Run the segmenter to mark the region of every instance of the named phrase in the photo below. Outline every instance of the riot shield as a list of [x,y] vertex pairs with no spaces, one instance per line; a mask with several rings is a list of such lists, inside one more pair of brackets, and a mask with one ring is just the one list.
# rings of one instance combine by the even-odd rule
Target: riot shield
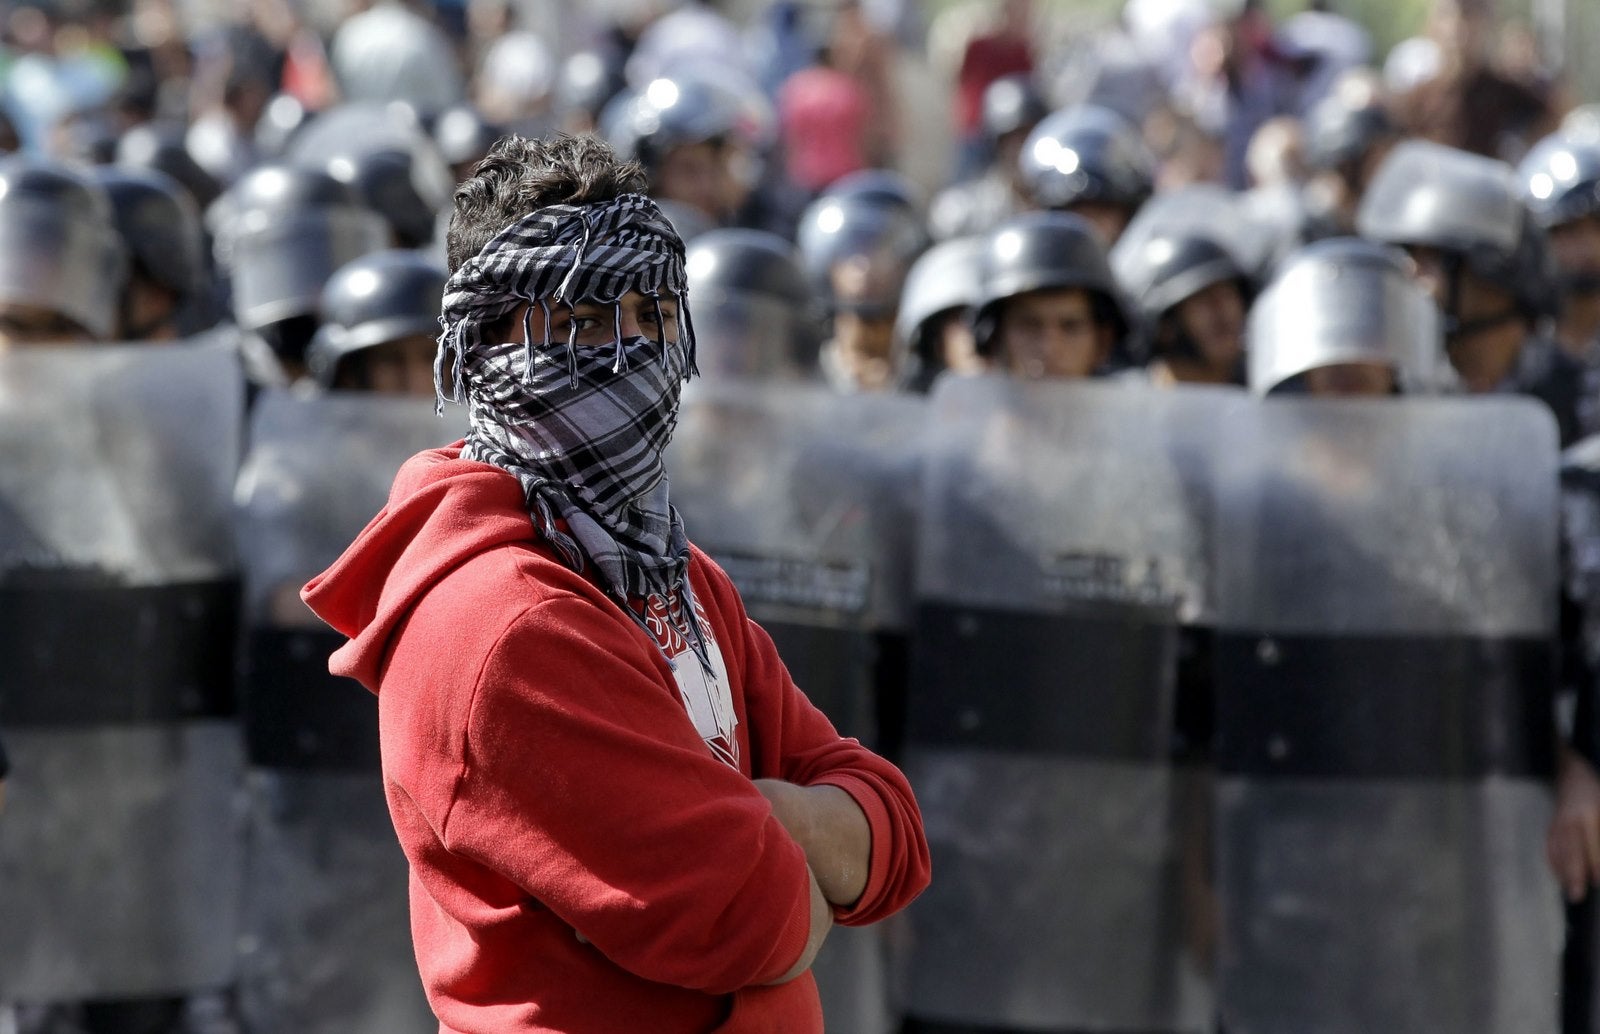
[[[700,384],[685,400],[668,457],[672,501],[683,517],[690,538],[722,566],[736,585],[750,615],[770,634],[796,683],[841,731],[892,755],[903,682],[913,518],[925,404],[919,397],[896,395],[837,395],[817,386],[736,381]],[[813,965],[829,1030],[845,1034],[881,1034],[894,1029],[881,928],[836,929]]]
[[268,391],[258,399],[236,495],[247,623],[241,691],[250,761],[250,851],[246,868],[245,950],[242,955],[241,1007],[256,1029],[397,1034],[432,1032],[437,1026],[423,996],[409,936],[406,863],[394,840],[379,771],[377,701],[363,686],[328,673],[328,656],[345,641],[317,620],[299,598],[298,588],[333,562],[386,503],[393,476],[411,454],[461,438],[461,419],[440,420],[431,401],[339,393],[314,396]]
[[1537,403],[1513,398],[1332,400],[1269,398],[1229,431],[1218,473],[1218,878],[1222,928],[1219,981],[1222,1020],[1230,1034],[1454,1031],[1467,1034],[1555,1031],[1558,1005],[1559,896],[1543,856],[1552,736],[1553,651],[1557,597],[1557,446],[1554,422]]
[[937,878],[910,910],[909,1011],[921,1021],[1013,1029],[1167,1032],[1206,1029],[1205,988],[1185,950],[1180,880],[1185,876],[1175,800],[1181,788],[1171,759],[1180,628],[1207,617],[1207,447],[1245,398],[1220,389],[1157,390],[1141,384],[1037,382],[987,376],[942,380],[932,402],[918,557],[906,766],[922,808]]
[[232,690],[238,590],[228,505],[241,435],[244,388],[236,357],[224,344],[29,348],[0,354],[0,594],[0,717],[13,763],[0,849],[0,1001],[48,1001],[170,995],[223,986],[233,978],[243,841],[240,807],[243,765]]

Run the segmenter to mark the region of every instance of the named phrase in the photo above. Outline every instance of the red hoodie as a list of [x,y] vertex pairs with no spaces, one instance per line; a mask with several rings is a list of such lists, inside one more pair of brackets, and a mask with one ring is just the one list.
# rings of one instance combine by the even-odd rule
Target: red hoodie
[[835,730],[792,683],[768,636],[748,618],[726,574],[696,549],[689,571],[717,672],[728,692],[710,692],[692,651],[677,658],[678,675],[646,632],[588,578],[572,571],[536,535],[517,479],[495,467],[459,458],[459,445],[414,456],[398,475],[387,506],[330,569],[305,587],[305,602],[351,641],[332,656],[331,671],[356,678],[378,695],[384,779],[391,815],[410,865],[413,938],[424,984],[443,1032],[821,1032],[824,1026],[812,975],[767,987],[797,961],[809,933],[809,883],[803,851],[778,822],[752,778],[838,786],[853,796],[869,820],[873,847],[867,888],[855,906],[835,913],[842,925],[870,924],[904,907],[930,879],[927,848],[913,794],[898,769]]

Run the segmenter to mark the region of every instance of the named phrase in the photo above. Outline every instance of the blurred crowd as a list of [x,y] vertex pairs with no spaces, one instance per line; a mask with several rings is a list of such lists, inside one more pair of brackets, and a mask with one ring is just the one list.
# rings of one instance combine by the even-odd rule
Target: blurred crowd
[[[456,266],[447,235],[454,189],[506,134],[594,133],[645,169],[655,197],[687,243],[689,287],[704,379],[808,383],[840,393],[928,394],[942,378],[999,373],[1022,379],[1232,387],[1258,396],[1529,395],[1547,406],[1563,448],[1600,433],[1600,105],[1580,95],[1528,26],[1503,19],[1492,0],[1430,0],[1421,32],[1387,49],[1333,0],[1279,17],[1258,0],[1127,0],[1103,18],[1048,0],[781,0],[724,4],[647,0],[575,5],[507,0],[244,0],[210,9],[173,0],[32,0],[4,5],[0,55],[0,352],[31,346],[200,340],[239,357],[250,397],[361,392],[433,400],[441,292]],[[1600,784],[1584,734],[1600,644],[1600,599],[1585,598],[1600,549],[1597,529],[1568,527],[1565,682],[1579,700],[1559,752],[1548,862],[1572,901],[1600,879]],[[221,997],[8,1007],[0,972],[0,1032],[233,1030],[249,1027]]]

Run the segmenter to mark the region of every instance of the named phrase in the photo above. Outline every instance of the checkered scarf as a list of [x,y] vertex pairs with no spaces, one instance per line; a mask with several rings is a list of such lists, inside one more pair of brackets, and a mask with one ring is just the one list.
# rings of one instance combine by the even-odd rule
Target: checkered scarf
[[[521,480],[535,526],[574,571],[592,562],[607,590],[638,620],[629,600],[680,593],[692,603],[687,576],[688,544],[680,516],[670,504],[662,454],[675,427],[681,385],[694,371],[694,340],[685,299],[684,244],[651,199],[629,193],[604,203],[543,207],[504,229],[453,274],[445,289],[435,380],[441,413],[448,371],[452,400],[467,404],[470,428],[462,456],[504,468]],[[615,338],[602,348],[578,345],[575,319],[564,343],[551,340],[551,306],[614,305]],[[667,341],[658,315],[656,337],[622,337],[620,298],[632,290],[657,300],[667,295],[678,303],[677,340]],[[496,324],[526,301],[521,335],[491,333]],[[708,667],[703,643],[692,622],[685,636]]]

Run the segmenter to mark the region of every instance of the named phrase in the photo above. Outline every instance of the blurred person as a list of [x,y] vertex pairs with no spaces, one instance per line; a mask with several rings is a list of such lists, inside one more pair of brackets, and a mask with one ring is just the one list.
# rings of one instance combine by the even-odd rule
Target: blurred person
[[298,380],[305,373],[305,353],[317,326],[317,306],[327,279],[345,263],[385,245],[389,232],[381,216],[364,206],[358,191],[325,172],[279,164],[259,166],[234,185],[207,216],[213,223],[219,267],[228,280],[233,318],[243,333],[240,343],[249,378],[256,385],[283,386]]
[[827,46],[828,58],[831,64],[860,83],[868,100],[868,115],[863,143],[866,164],[877,167],[894,167],[899,159],[903,133],[902,117],[897,84],[897,45],[894,38],[876,27],[860,0],[839,0],[833,11]]
[[156,170],[109,166],[97,170],[95,176],[111,202],[116,229],[130,257],[128,276],[118,299],[117,341],[173,341],[210,326],[215,320],[210,310],[209,268],[204,256],[205,240],[200,217],[192,199],[180,184]]
[[1104,247],[1110,248],[1154,190],[1154,159],[1136,127],[1110,109],[1084,104],[1057,111],[1039,122],[1025,140],[1019,160],[1020,177],[1033,204],[1039,208],[1071,212],[1084,218],[1095,228]]
[[869,135],[873,116],[872,97],[864,85],[840,66],[833,42],[821,46],[814,64],[786,78],[777,95],[777,114],[787,179],[798,189],[813,197],[843,175],[871,166]]
[[1150,355],[1145,370],[1152,383],[1164,386],[1183,383],[1244,385],[1245,369],[1244,334],[1252,293],[1250,282],[1236,259],[1217,241],[1199,231],[1158,233],[1128,248],[1120,244],[1110,255],[1119,283],[1142,318]]
[[1043,96],[1025,76],[1007,76],[997,79],[984,91],[980,124],[989,162],[980,174],[946,188],[934,198],[929,211],[929,230],[936,240],[984,233],[996,223],[1024,209],[1030,203],[1019,160],[1025,140],[1048,112]]
[[700,384],[715,384],[730,379],[784,381],[813,379],[820,332],[816,302],[794,246],[776,234],[754,229],[727,228],[710,230],[687,244],[685,263],[687,289],[695,300],[696,354]]
[[293,138],[283,159],[296,166],[323,171],[350,187],[362,204],[383,217],[395,247],[409,248],[424,247],[432,241],[440,211],[446,207],[453,186],[450,171],[430,135],[410,108],[398,103],[346,102],[320,115]]
[[954,238],[933,244],[909,268],[899,303],[894,334],[909,351],[915,368],[908,382],[908,389],[922,393],[930,391],[934,382],[946,372],[958,376],[980,373],[988,367],[986,361],[979,355],[971,324],[972,310],[978,298],[983,243],[980,235]]
[[[387,507],[337,563],[303,590],[307,603],[350,640],[329,663],[377,692],[391,816],[413,871],[413,937],[431,1003],[446,1029],[484,1031],[536,1024],[564,1030],[700,1031],[727,1024],[821,1034],[823,1019],[810,964],[833,923],[869,924],[903,908],[927,883],[927,852],[914,800],[899,770],[837,733],[792,684],[765,633],[749,620],[729,579],[688,542],[661,465],[676,420],[680,389],[694,368],[694,326],[686,307],[683,245],[641,191],[644,177],[593,140],[503,141],[456,194],[438,388],[469,407],[467,440],[415,456],[401,471]],[[751,878],[726,880],[730,865]]]
[[1571,444],[1581,433],[1582,367],[1543,332],[1545,322],[1555,314],[1557,297],[1555,273],[1544,234],[1522,203],[1514,169],[1503,162],[1426,141],[1411,140],[1397,146],[1380,167],[1358,211],[1357,225],[1366,238],[1405,247],[1415,262],[1418,280],[1430,292],[1443,315],[1447,353],[1463,390],[1469,393],[1517,392],[1538,397],[1549,406],[1560,427],[1562,443]]
[[129,129],[118,139],[115,163],[126,167],[148,169],[160,172],[181,184],[199,210],[203,213],[222,192],[216,179],[197,163],[186,147],[184,128],[180,122],[149,122]]
[[882,180],[873,173],[858,173],[867,178],[864,187],[839,194],[826,193],[805,209],[796,240],[801,261],[826,318],[824,339],[816,359],[825,380],[840,392],[887,391],[900,388],[911,371],[908,353],[894,333],[897,306],[909,266],[926,244],[919,212],[894,190],[872,189],[871,183]]
[[742,213],[755,187],[770,124],[764,101],[753,84],[685,72],[658,79],[614,99],[602,119],[606,140],[621,156],[640,162],[649,178],[651,195],[659,201],[684,205],[701,215],[710,226],[729,225]]
[[1354,235],[1356,212],[1372,178],[1402,134],[1390,116],[1374,82],[1366,76],[1346,78],[1307,114],[1304,127],[1304,155],[1310,175],[1305,194],[1309,223],[1308,234],[1314,237]]
[[1248,186],[1246,155],[1249,143],[1263,123],[1277,116],[1297,114],[1302,75],[1314,65],[1306,55],[1288,46],[1275,30],[1271,17],[1260,0],[1221,3],[1219,18],[1197,34],[1191,48],[1188,74],[1175,88],[1175,103],[1188,109],[1210,131],[1220,138],[1223,149],[1223,182],[1238,190]]
[[573,134],[599,132],[601,114],[615,97],[627,88],[622,58],[610,49],[599,47],[577,50],[562,61],[554,92],[554,110],[559,130]]
[[1258,396],[1301,393],[1319,397],[1389,396],[1403,393],[1431,393],[1439,387],[1436,369],[1443,364],[1441,321],[1429,295],[1417,284],[1413,265],[1400,249],[1357,238],[1343,237],[1316,242],[1293,254],[1257,299],[1248,319],[1249,391]]
[[1554,131],[1561,114],[1556,100],[1545,89],[1509,79],[1491,65],[1491,54],[1498,29],[1492,0],[1434,0],[1429,8],[1426,39],[1437,49],[1438,67],[1394,98],[1393,110],[1398,121],[1408,134],[1488,157],[1517,162],[1534,142]]
[[552,99],[557,70],[549,48],[540,36],[531,31],[509,31],[494,40],[485,51],[471,85],[472,103],[487,120],[527,135],[535,135],[550,128],[554,120]]
[[1004,78],[1032,79],[1036,63],[1032,0],[1001,0],[992,25],[973,35],[963,49],[956,75],[953,120],[960,148],[956,169],[957,177],[964,178],[975,174],[996,155],[991,149],[995,139],[985,119],[989,91],[992,85]]
[[507,133],[503,127],[487,119],[470,105],[460,105],[444,111],[434,123],[433,138],[440,155],[450,167],[453,183],[459,183],[469,176],[473,167],[486,155],[496,141]]
[[1539,141],[1518,167],[1523,200],[1547,234],[1560,277],[1561,307],[1553,336],[1570,356],[1592,370],[1600,365],[1600,137],[1556,134]]
[[[114,778],[139,787],[137,803],[96,795],[91,829],[65,815],[44,816],[50,831],[41,835],[37,807],[57,794],[103,791],[102,774],[91,765],[55,787],[33,787],[35,859],[48,863],[48,876],[8,859],[8,870],[19,886],[81,888],[83,872],[57,853],[69,842],[77,855],[93,855],[97,835],[114,837],[124,881],[107,891],[102,870],[93,877],[102,894],[95,910],[116,913],[110,925],[151,953],[130,969],[119,947],[108,960],[99,943],[80,943],[82,920],[51,911],[55,935],[32,934],[42,956],[71,971],[68,984],[99,989],[72,1001],[36,999],[19,1009],[15,1021],[23,1034],[164,1034],[232,1031],[225,994],[204,981],[183,992],[186,953],[206,950],[183,941],[195,928],[169,915],[192,915],[189,887],[163,893],[155,913],[124,896],[149,891],[152,872],[168,877],[173,866],[168,840],[186,846],[226,879],[227,852],[210,853],[215,841],[188,835],[195,810],[178,819],[169,780],[196,778],[187,768],[205,757],[206,777],[227,784],[226,759],[188,737],[194,728],[158,719],[164,678],[195,678],[183,691],[195,701],[216,689],[197,683],[217,674],[191,645],[195,632],[230,638],[225,620],[227,585],[208,592],[190,570],[182,632],[173,621],[171,588],[118,585],[118,531],[82,535],[81,550],[102,556],[107,568],[73,569],[82,560],[63,551],[42,563],[11,564],[3,574],[8,588],[30,587],[49,621],[77,627],[85,620],[138,626],[141,674],[104,686],[103,672],[91,673],[59,658],[57,648],[35,642],[36,665],[17,675],[19,697],[42,677],[57,689],[66,685],[80,712],[93,713],[93,697],[138,698],[149,712],[130,726],[110,722],[89,731],[97,750],[119,759]],[[199,291],[201,262],[199,217],[181,186],[153,171],[104,167],[89,171],[18,154],[0,163],[0,353],[45,347],[64,356],[97,344],[172,342],[179,336],[178,309]],[[122,521],[141,506],[181,506],[171,486],[139,478],[139,507],[109,496],[96,504]],[[140,753],[119,736],[142,725],[185,745],[183,751]],[[113,594],[146,591],[134,623],[114,614]],[[117,434],[148,448],[149,442],[118,421],[139,418],[112,403]],[[137,397],[149,389],[131,369],[121,369],[117,390]],[[60,390],[59,374],[43,373],[30,392]],[[204,440],[226,447],[202,415],[193,422]],[[9,535],[26,534],[25,521],[7,506]],[[167,834],[147,844],[135,832],[159,823]],[[79,732],[80,714],[61,721],[56,737]],[[35,739],[25,737],[35,761],[51,759]],[[8,918],[26,928],[37,918],[24,911]],[[207,521],[200,506],[184,510],[185,520]],[[38,471],[18,448],[18,470]],[[196,504],[204,490],[195,488],[182,501]],[[223,726],[213,730],[229,741],[237,731]],[[196,797],[183,802],[190,809],[209,809]],[[224,820],[212,828],[218,838],[229,834]],[[96,937],[116,942],[97,921]],[[214,412],[225,415],[230,403],[221,397]],[[210,812],[200,825],[225,817]],[[17,539],[4,551],[16,558]],[[162,532],[135,531],[158,540]]]
[[185,135],[185,147],[195,162],[219,183],[231,184],[256,163],[255,129],[282,79],[283,57],[264,36],[245,26],[233,25],[210,36],[199,49],[192,94],[193,115]]
[[403,0],[381,0],[358,14],[341,22],[329,46],[330,63],[341,94],[346,101],[404,101],[424,116],[431,116],[466,99],[466,83],[460,62],[450,39],[432,22],[418,14]]
[[1262,123],[1251,139],[1246,151],[1245,162],[1249,185],[1252,189],[1282,187],[1298,187],[1307,177],[1304,136],[1300,120],[1292,116],[1277,116]]
[[428,398],[434,394],[433,373],[438,320],[446,274],[443,268],[424,255],[404,250],[384,250],[362,256],[339,268],[328,280],[318,306],[322,323],[307,349],[307,373],[323,389]]
[[979,291],[972,316],[977,353],[997,368],[1024,379],[1080,379],[1104,376],[1126,363],[1132,348],[1133,321],[1095,229],[1084,218],[1059,211],[1021,214],[997,226],[984,238]]
[[118,331],[118,302],[127,277],[128,256],[117,230],[112,205],[104,190],[86,174],[56,162],[18,154],[0,159],[0,285],[0,350],[21,345],[64,344],[113,340]]

